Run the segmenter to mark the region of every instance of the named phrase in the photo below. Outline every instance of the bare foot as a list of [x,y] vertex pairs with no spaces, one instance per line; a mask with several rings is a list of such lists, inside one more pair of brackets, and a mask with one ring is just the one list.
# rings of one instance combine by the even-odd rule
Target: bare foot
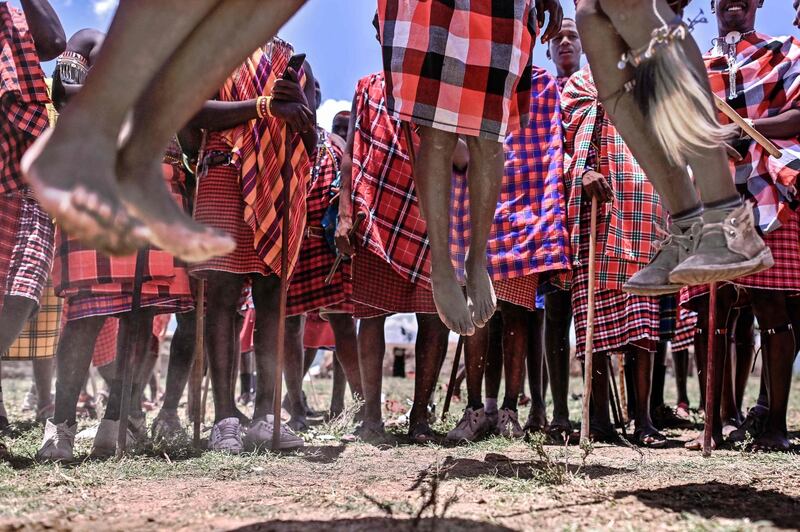
[[458,284],[455,275],[452,270],[448,273],[432,273],[431,280],[434,300],[438,314],[443,323],[452,331],[462,336],[472,336],[475,332],[475,327],[466,303],[462,289]]
[[51,139],[53,129],[46,131],[22,157],[22,172],[40,204],[56,221],[66,231],[86,244],[109,254],[126,255],[147,244],[150,234],[149,230],[131,217],[120,202],[114,167],[116,145],[99,136],[88,138],[84,135],[76,142]]
[[[695,451],[702,451],[704,443],[704,433],[702,433],[695,438],[685,443],[684,447],[688,450]],[[711,444],[711,449],[714,450],[722,446],[724,440],[721,433],[717,435],[712,435]]]
[[145,223],[150,232],[150,243],[187,262],[199,262],[230,253],[235,249],[235,241],[224,232],[204,226],[191,218],[174,199],[164,179],[161,161],[135,162],[127,158],[125,150],[120,152],[117,164],[117,174],[119,178],[120,197],[130,211]]
[[486,260],[472,261],[469,257],[466,262],[465,269],[467,300],[467,305],[473,322],[475,326],[481,328],[485,326],[494,314],[497,306],[497,301],[492,282],[487,270]]
[[763,433],[757,437],[753,443],[753,449],[757,451],[766,452],[788,452],[791,448],[791,444],[784,432],[770,429],[768,429]]

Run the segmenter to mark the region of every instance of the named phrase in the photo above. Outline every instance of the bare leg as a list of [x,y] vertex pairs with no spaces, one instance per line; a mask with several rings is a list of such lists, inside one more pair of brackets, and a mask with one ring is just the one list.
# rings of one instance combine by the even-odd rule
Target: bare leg
[[355,320],[352,315],[335,313],[328,316],[329,321],[333,330],[336,346],[336,352],[335,357],[343,371],[350,388],[351,394],[355,397],[360,399],[363,398],[363,390],[359,362],[358,343]]
[[[441,320],[452,330],[460,335],[469,336],[475,333],[475,326],[462,291],[458,284],[450,255],[449,242],[450,198],[452,174],[452,156],[458,141],[457,135],[427,127],[420,127],[421,141],[414,174],[419,200],[426,220],[431,249],[432,283],[434,300]],[[472,226],[473,234],[473,241],[480,241],[475,237],[476,225],[479,233],[488,235],[488,230],[484,231],[481,223],[473,218]],[[475,267],[481,260],[485,261],[486,241],[483,246],[475,249],[476,253],[483,252],[482,259],[476,255],[471,262]],[[473,212],[476,208],[475,203],[481,204],[481,197],[474,197],[470,189],[470,200]],[[475,270],[475,277],[471,283],[475,286],[482,286],[479,281],[481,278]],[[495,196],[492,213],[497,205]],[[488,279],[484,268],[483,277]]]
[[101,51],[94,64],[91,77],[60,116],[58,127],[49,139],[40,139],[25,159],[25,173],[42,206],[73,235],[107,250],[123,252],[144,243],[148,233],[144,231],[130,235],[131,221],[119,200],[115,169],[118,138],[127,114],[162,67],[187,38],[221,0],[196,0],[189,9],[183,0],[165,0],[157,4],[132,0],[122,0]]
[[92,358],[94,343],[105,321],[106,317],[91,317],[67,322],[61,334],[56,357],[56,385],[55,412],[53,418],[53,424],[66,423],[71,426],[76,422],[76,407],[81,390],[88,374]]
[[571,296],[570,291],[559,291],[545,296],[545,322],[544,331],[545,347],[553,404],[551,427],[561,433],[571,433],[571,428],[568,405],[570,349],[569,336],[570,323],[572,319]]
[[657,430],[653,424],[650,414],[650,398],[652,387],[653,363],[653,354],[647,351],[631,347],[631,349],[635,354],[635,394],[636,398],[635,415],[635,436],[637,443],[647,446],[661,446],[667,441]]
[[340,415],[344,410],[344,403],[347,386],[347,382],[345,374],[337,354],[334,351],[333,362],[333,370],[331,398],[329,412],[329,418],[332,419]]
[[592,392],[591,403],[590,434],[592,441],[607,442],[615,442],[617,437],[609,415],[609,392],[608,355],[605,353],[593,353]]
[[446,355],[449,335],[449,331],[436,314],[417,314],[418,330],[415,352],[416,365],[414,395],[413,406],[409,416],[409,434],[419,442],[428,440],[432,434],[430,430],[428,418],[428,405],[431,400],[439,376],[439,372],[443,359]]
[[751,374],[755,355],[753,334],[754,316],[750,308],[742,308],[739,313],[735,330],[736,369],[735,378],[735,399],[737,411],[740,415],[743,411],[743,404],[744,396],[749,378]]
[[6,353],[21,333],[26,323],[36,308],[36,303],[32,300],[24,297],[10,296],[4,296],[2,308],[0,312],[0,353]]
[[470,198],[471,237],[465,265],[467,304],[476,327],[483,327],[495,312],[497,302],[493,286],[487,270],[487,245],[495,214],[504,172],[505,157],[502,143],[474,137],[466,137],[470,155],[470,163],[467,174]]
[[484,403],[487,414],[491,416],[496,415],[498,408],[498,400],[503,372],[503,353],[504,323],[502,313],[496,313],[489,322],[488,346],[486,356],[484,375],[485,387],[485,396]]
[[289,411],[291,418],[289,425],[295,431],[308,429],[308,423],[306,417],[306,413],[302,399],[302,383],[305,374],[304,370],[303,335],[305,324],[305,317],[301,315],[286,318],[285,380]]
[[170,347],[170,354],[163,405],[161,410],[168,410],[177,411],[189,377],[189,373],[193,362],[196,337],[195,333],[196,321],[196,311],[176,314],[177,326]]
[[531,401],[531,409],[525,426],[525,430],[543,431],[547,425],[545,400],[546,386],[545,381],[547,376],[545,369],[543,350],[543,340],[544,312],[539,310],[526,312],[530,337],[528,341],[527,360],[528,376]]
[[505,377],[505,393],[502,408],[516,411],[518,400],[524,385],[524,369],[528,352],[529,342],[528,320],[527,311],[521,307],[505,302],[501,302],[503,318],[503,365]]
[[205,333],[210,375],[213,390],[215,413],[214,423],[227,418],[238,417],[234,399],[234,393],[230,385],[230,376],[234,363],[234,356],[238,356],[234,351],[234,336],[236,332],[236,318],[241,291],[244,281],[243,276],[222,272],[208,272],[206,281],[207,313],[205,321]]
[[755,446],[764,450],[775,451],[788,451],[791,447],[788,437],[786,421],[789,397],[792,378],[792,368],[797,350],[794,341],[794,335],[789,326],[791,322],[787,310],[785,293],[780,291],[749,289],[754,313],[762,330],[763,346],[763,359],[766,370],[766,385],[769,407],[765,430],[754,442]]
[[[277,379],[282,379],[284,375],[278,375],[276,366],[277,358],[276,342],[279,322],[278,305],[280,294],[280,278],[274,275],[266,277],[256,277],[253,282],[253,297],[256,310],[256,318],[254,334],[254,347],[257,378],[257,390],[253,418],[257,419],[272,414],[274,405],[274,393]],[[287,389],[290,387],[287,381]]]
[[[197,109],[220,87],[236,66],[258,47],[264,45],[306,0],[283,0],[265,3],[248,0],[226,0],[218,5],[205,21],[201,23],[166,65],[138,102],[134,112],[132,135],[121,151],[118,168],[122,197],[127,207],[149,225],[155,244],[186,260],[201,260],[210,256],[227,253],[233,249],[233,241],[216,231],[202,226],[186,215],[167,193],[161,174],[158,154],[162,152],[175,132],[189,120]],[[154,190],[161,190],[162,194],[154,194]]]
[[38,408],[39,412],[51,405],[53,401],[52,392],[52,384],[55,362],[54,358],[48,358],[46,359],[37,359],[33,360],[33,372],[34,380],[38,396]]
[[487,357],[490,332],[486,327],[477,329],[474,335],[466,338],[464,344],[464,351],[466,371],[467,392],[468,396],[467,407],[476,410],[483,408],[482,392],[482,388]]
[[[118,340],[117,347],[117,361],[129,356],[128,366],[133,375],[130,402],[132,414],[141,414],[141,395],[144,387],[142,383],[141,368],[145,359],[149,354],[149,341],[152,335],[152,314],[146,310],[141,310],[135,313],[131,312],[119,316],[119,339],[128,339],[128,344]],[[118,364],[116,374],[111,384],[108,402],[103,419],[114,421],[120,420],[123,383],[120,367]]]
[[385,338],[384,331],[385,317],[379,317],[361,320],[358,336],[358,353],[362,385],[365,404],[363,410],[363,422],[372,427],[382,427],[382,413],[381,394],[383,363],[385,351]]

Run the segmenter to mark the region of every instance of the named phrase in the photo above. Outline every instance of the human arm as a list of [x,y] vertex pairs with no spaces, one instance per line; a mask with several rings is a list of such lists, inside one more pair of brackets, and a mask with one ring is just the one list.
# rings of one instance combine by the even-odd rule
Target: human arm
[[54,59],[66,49],[66,36],[60,19],[48,0],[20,0],[28,25],[29,29],[35,43],[37,53],[41,62],[49,61]]
[[352,177],[352,160],[356,123],[357,100],[355,96],[352,105],[346,147],[343,153],[341,168],[341,182],[339,194],[339,205],[338,222],[335,237],[335,242],[339,252],[348,256],[354,254],[354,249],[350,239],[350,234],[353,224],[353,211],[352,192],[353,188]]

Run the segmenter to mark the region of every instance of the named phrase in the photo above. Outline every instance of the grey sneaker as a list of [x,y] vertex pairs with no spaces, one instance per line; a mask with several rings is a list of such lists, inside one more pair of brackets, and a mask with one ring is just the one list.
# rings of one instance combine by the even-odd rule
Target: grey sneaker
[[208,449],[212,451],[218,451],[233,454],[240,454],[243,449],[240,420],[236,417],[230,417],[221,420],[215,423],[212,429],[208,444]]
[[74,458],[74,446],[77,424],[68,426],[66,422],[57,425],[53,423],[50,418],[46,421],[42,445],[36,454],[36,460],[42,462],[49,462],[72,461]]
[[[117,448],[117,440],[120,421],[102,419],[97,429],[90,454],[91,457],[97,459],[107,459],[115,456]],[[146,435],[145,422],[144,418],[130,418],[126,439],[126,450],[131,449],[143,440],[143,435]]]
[[[273,450],[272,441],[274,426],[274,415],[267,415],[267,416],[253,420],[245,436],[244,441],[247,446],[256,448],[265,447]],[[304,440],[296,435],[285,423],[280,423],[280,430],[279,439],[277,450],[290,450],[299,448],[304,446]]]
[[504,408],[499,411],[496,429],[497,434],[503,437],[516,439],[524,437],[525,433],[520,424],[518,418],[518,413],[508,408]]
[[703,214],[703,222],[694,225],[692,229],[696,244],[695,251],[672,271],[669,277],[670,282],[685,285],[698,285],[734,279],[773,267],[774,261],[770,250],[756,231],[752,203],[747,203],[731,211],[710,210]]
[[471,442],[476,440],[487,434],[491,433],[494,428],[486,414],[484,408],[476,410],[470,408],[466,408],[462,417],[456,427],[447,434],[446,439],[452,442],[467,441]]
[[163,408],[154,420],[151,428],[152,440],[162,442],[178,442],[188,440],[188,435],[185,430],[182,422],[176,411],[169,411]]
[[658,252],[649,264],[631,277],[623,286],[623,290],[628,293],[644,296],[656,296],[677,293],[683,286],[670,281],[670,273],[692,253],[694,247],[693,232],[689,229],[684,231],[677,224],[672,224],[662,241],[655,244]]

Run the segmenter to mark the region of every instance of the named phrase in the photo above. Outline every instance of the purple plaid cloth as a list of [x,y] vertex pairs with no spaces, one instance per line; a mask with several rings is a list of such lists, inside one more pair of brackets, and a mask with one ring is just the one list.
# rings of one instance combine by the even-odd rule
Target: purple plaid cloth
[[[529,126],[507,137],[505,144],[505,173],[488,246],[489,270],[493,280],[512,279],[546,271],[570,269],[569,235],[566,224],[566,207],[563,179],[563,148],[559,88],[555,78],[542,68],[534,67],[532,77],[531,118]],[[455,260],[459,277],[463,279],[464,261],[470,232],[468,192],[464,176],[455,175],[452,194],[451,253]]]

